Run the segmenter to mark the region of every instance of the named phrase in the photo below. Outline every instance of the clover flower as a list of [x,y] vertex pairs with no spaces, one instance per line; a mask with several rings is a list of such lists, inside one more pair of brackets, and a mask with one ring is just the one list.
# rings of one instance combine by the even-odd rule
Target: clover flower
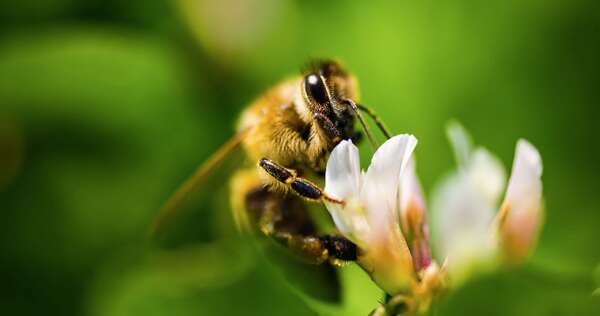
[[417,143],[415,136],[405,134],[392,137],[377,149],[366,172],[361,171],[358,149],[351,141],[343,141],[334,148],[327,163],[325,192],[344,203],[325,203],[339,232],[358,245],[359,251],[357,262],[386,293],[394,296],[386,303],[395,302],[409,305],[411,312],[426,312],[435,294],[447,286],[447,274],[453,286],[460,284],[475,267],[496,266],[499,262],[522,263],[532,251],[541,225],[542,211],[541,157],[535,147],[525,140],[518,140],[511,176],[499,210],[498,203],[506,182],[504,170],[499,160],[483,148],[472,148],[468,135],[460,125],[453,123],[448,132],[460,167],[443,180],[434,195],[433,210],[438,256],[445,264],[440,268],[432,258],[430,247],[425,201],[415,169],[415,161],[412,155]]
[[[360,252],[357,262],[367,271],[375,282],[389,294],[396,294],[408,291],[418,282],[418,272],[428,266],[431,260],[428,241],[428,231],[425,220],[424,204],[419,184],[414,171],[414,162],[410,157],[418,141],[411,135],[399,135],[388,140],[376,151],[366,172],[361,172],[358,148],[350,141],[343,141],[333,150],[327,164],[325,191],[333,197],[345,201],[342,205],[334,203],[325,203],[339,231],[345,236],[358,245]],[[409,244],[406,237],[410,235]]]
[[464,128],[456,123],[452,123],[448,129],[448,136],[455,152],[459,167],[442,181],[433,195],[432,209],[434,217],[435,238],[440,257],[448,259],[448,267],[454,283],[460,283],[478,270],[489,270],[504,262],[519,263],[526,259],[535,245],[542,218],[542,186],[541,182],[542,166],[541,158],[536,148],[523,138],[517,142],[512,170],[503,201],[499,206],[499,201],[506,183],[505,172],[499,160],[483,147],[472,148],[470,138]]

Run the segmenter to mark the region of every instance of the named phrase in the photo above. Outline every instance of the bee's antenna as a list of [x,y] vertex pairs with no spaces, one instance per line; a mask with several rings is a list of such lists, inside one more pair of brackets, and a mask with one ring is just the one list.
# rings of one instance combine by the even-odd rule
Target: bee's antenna
[[363,111],[373,119],[380,130],[385,136],[387,139],[391,138],[391,133],[390,135],[389,131],[383,122],[379,117],[373,110],[366,106],[359,104],[355,105],[362,111]]
[[359,109],[356,103],[350,99],[346,99],[343,101],[350,105],[350,107],[353,111],[357,117],[366,134],[373,149],[375,151],[377,150],[378,146],[377,142],[375,141],[366,124],[362,116],[359,111]]

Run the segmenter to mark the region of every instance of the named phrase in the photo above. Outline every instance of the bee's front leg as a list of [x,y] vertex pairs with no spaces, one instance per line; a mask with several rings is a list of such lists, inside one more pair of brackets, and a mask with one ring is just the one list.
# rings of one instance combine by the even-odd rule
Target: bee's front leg
[[278,181],[290,187],[295,193],[304,198],[311,201],[317,201],[315,202],[325,201],[333,203],[343,204],[344,202],[328,195],[320,188],[315,184],[306,179],[297,176],[297,172],[294,170],[286,168],[271,160],[263,157],[259,162],[259,166],[267,172],[267,173]]
[[313,117],[319,125],[325,132],[333,141],[335,143],[339,142],[342,138],[342,136],[341,132],[336,126],[325,114],[317,112],[317,113],[313,114]]

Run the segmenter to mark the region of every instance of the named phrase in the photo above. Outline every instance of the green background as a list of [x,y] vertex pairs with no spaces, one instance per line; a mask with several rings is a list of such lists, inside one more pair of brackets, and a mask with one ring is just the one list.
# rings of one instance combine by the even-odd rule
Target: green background
[[[598,298],[591,295],[600,282],[600,212],[598,208],[600,67],[600,10],[596,1],[341,1],[229,0],[131,1],[21,0],[0,3],[0,310],[3,315],[308,315],[319,314],[366,315],[382,296],[356,266],[343,267],[341,303],[325,306],[285,279],[279,264],[265,258],[256,242],[236,234],[227,205],[226,187],[202,193],[193,210],[184,213],[160,241],[150,241],[145,233],[160,204],[205,158],[231,136],[238,112],[262,91],[283,78],[295,74],[312,57],[339,57],[360,80],[362,101],[377,110],[394,133],[409,132],[418,136],[419,173],[427,192],[455,165],[444,135],[445,122],[455,117],[469,129],[476,141],[497,154],[509,169],[516,140],[524,136],[539,148],[544,161],[544,191],[547,213],[538,248],[528,266],[481,277],[445,297],[435,310],[437,315],[591,315],[598,312]],[[312,284],[316,292],[328,285]],[[370,150],[363,144],[364,161]]]

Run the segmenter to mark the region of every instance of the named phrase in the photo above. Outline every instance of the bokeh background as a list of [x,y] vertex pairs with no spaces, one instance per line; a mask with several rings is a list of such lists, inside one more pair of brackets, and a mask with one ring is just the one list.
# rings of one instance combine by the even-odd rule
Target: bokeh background
[[[538,147],[544,160],[544,186],[547,214],[539,245],[528,266],[481,277],[449,295],[434,312],[439,315],[487,314],[492,315],[594,315],[598,299],[591,294],[600,284],[600,221],[599,198],[600,12],[597,1],[401,1],[181,0],[177,1],[21,0],[0,3],[0,312],[4,315],[305,315],[366,315],[382,296],[361,271],[352,265],[341,270],[342,289],[338,302],[324,306],[286,278],[278,265],[268,261],[253,241],[236,233],[227,204],[226,188],[214,186],[170,226],[167,238],[148,240],[146,231],[162,202],[212,152],[233,135],[233,126],[240,110],[267,87],[295,73],[312,57],[337,57],[360,78],[362,101],[377,110],[394,132],[411,132],[418,136],[419,172],[427,193],[454,164],[443,130],[448,119],[458,119],[471,131],[476,141],[497,154],[509,169],[516,140],[524,136]],[[327,284],[313,286],[313,290],[327,289]]]

